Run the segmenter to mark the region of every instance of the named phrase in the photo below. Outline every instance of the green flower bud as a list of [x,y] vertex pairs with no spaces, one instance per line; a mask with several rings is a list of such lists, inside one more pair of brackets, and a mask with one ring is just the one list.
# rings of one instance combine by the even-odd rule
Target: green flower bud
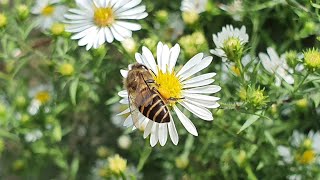
[[0,28],[4,28],[7,24],[7,17],[2,13],[0,13]]
[[189,160],[187,156],[183,155],[180,156],[175,159],[175,164],[177,168],[181,169],[185,169],[189,164]]
[[243,50],[244,48],[240,41],[240,39],[235,37],[230,37],[230,38],[224,41],[223,46],[223,50],[224,50],[226,54],[228,59],[235,62],[241,58],[243,54]]
[[167,22],[169,14],[168,13],[166,10],[160,10],[156,12],[156,18],[159,22],[163,23]]
[[304,55],[304,63],[307,68],[311,71],[316,71],[320,69],[320,53],[318,49],[314,48],[313,49],[309,49],[303,53]]
[[296,51],[292,50],[288,51],[285,53],[286,60],[288,65],[293,68],[298,64],[298,59],[297,55],[298,56]]
[[199,14],[196,12],[183,12],[182,15],[183,20],[186,24],[191,25],[192,25],[197,22],[199,18]]
[[16,8],[18,15],[19,19],[23,21],[24,20],[28,18],[30,13],[28,6],[25,5],[25,4],[21,4],[16,7]]

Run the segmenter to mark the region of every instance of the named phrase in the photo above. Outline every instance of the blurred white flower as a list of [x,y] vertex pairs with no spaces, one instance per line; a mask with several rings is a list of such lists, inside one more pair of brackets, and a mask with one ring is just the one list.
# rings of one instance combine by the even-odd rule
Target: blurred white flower
[[34,142],[39,139],[43,136],[43,133],[38,129],[36,130],[32,130],[34,131],[29,132],[26,134],[25,135],[25,141],[31,143],[29,142]]
[[[242,47],[248,42],[249,38],[248,34],[246,32],[246,27],[242,25],[241,29],[235,28],[231,25],[226,25],[226,26],[222,28],[222,31],[217,33],[218,34],[213,34],[213,40],[216,47],[215,49],[210,50],[211,53],[222,58],[223,61],[225,61],[229,58],[231,58],[227,56],[231,53],[238,53],[236,52],[229,52],[229,49],[234,50],[235,48],[234,46],[240,46]],[[228,46],[232,46],[231,48]]]
[[129,148],[131,146],[132,142],[130,136],[126,135],[121,135],[118,139],[118,145],[121,149],[125,149],[125,150]]
[[129,22],[126,20],[138,20],[147,17],[146,8],[144,5],[139,5],[142,0],[129,0],[125,1],[105,0],[75,0],[78,7],[77,9],[70,9],[68,14],[66,14],[64,18],[69,19],[65,22],[69,25],[65,28],[67,32],[75,33],[70,39],[79,39],[78,46],[86,46],[86,49],[97,48],[106,42],[111,43],[115,39],[119,41],[122,41],[127,38],[132,37],[132,31],[136,31],[141,29],[141,25],[133,22]]
[[50,85],[40,85],[35,87],[31,89],[30,89],[29,93],[29,97],[33,99],[32,100],[28,108],[28,111],[31,115],[35,115],[38,111],[41,105],[45,104],[50,101],[53,89],[54,88]]
[[53,23],[62,21],[64,19],[63,14],[67,11],[67,7],[62,5],[59,5],[60,1],[61,0],[37,0],[35,5],[32,7],[31,12],[39,17],[36,18],[36,25],[43,30],[50,29]]
[[[180,52],[180,46],[177,44],[171,49],[166,45],[159,42],[157,48],[157,64],[150,50],[144,46],[142,49],[142,54],[136,52],[136,58],[137,62],[144,65],[155,73],[154,78],[155,81],[158,86],[157,90],[165,100],[172,98],[178,98],[179,100],[166,104],[177,114],[179,119],[188,132],[195,136],[199,135],[196,128],[191,121],[178,107],[175,103],[178,103],[201,119],[209,121],[213,120],[212,113],[206,108],[216,108],[220,106],[217,102],[220,98],[209,95],[220,91],[221,87],[211,84],[215,81],[212,79],[217,73],[209,73],[197,76],[192,78],[192,76],[209,66],[212,60],[211,56],[205,58],[203,53],[199,53],[192,58],[177,72],[175,72],[174,68]],[[145,117],[145,116],[139,113],[140,118],[139,119],[140,124],[146,124],[144,132],[144,139],[151,134],[150,142],[151,146],[155,146],[159,140],[161,146],[165,146],[168,135],[168,131],[172,142],[176,145],[178,142],[178,134],[171,113],[169,112],[165,116],[170,116],[170,122],[166,123],[158,123]],[[119,103],[125,104],[129,104],[128,93],[126,89],[118,93],[123,99]],[[134,124],[131,114],[130,114],[123,124],[126,126],[133,126]],[[121,70],[121,73],[125,79],[129,72],[125,70]],[[129,108],[118,115],[126,114],[130,112]]]
[[320,132],[318,132],[310,131],[307,136],[304,134],[297,132],[299,131],[294,131],[292,137],[291,142],[292,148],[287,147],[282,145],[278,146],[278,152],[280,156],[281,156],[283,161],[282,164],[291,164],[294,162],[296,162],[303,165],[318,164],[320,165]]
[[184,12],[195,12],[199,14],[205,11],[206,9],[207,1],[209,0],[183,0],[181,4],[180,10]]
[[219,8],[225,11],[232,16],[232,18],[236,21],[241,21],[243,17],[242,13],[244,9],[243,8],[243,1],[241,0],[234,0],[233,2],[227,5],[225,4],[221,4],[220,3]]
[[275,82],[276,86],[280,86],[281,84],[281,79],[285,80],[288,84],[294,84],[294,79],[292,75],[290,73],[294,72],[293,71],[287,64],[286,60],[285,59],[285,54],[282,54],[279,58],[279,56],[276,52],[272,47],[268,47],[267,50],[267,54],[265,53],[259,53],[259,57],[261,61],[264,68],[271,74],[275,75]]
[[127,52],[132,53],[136,51],[137,46],[135,40],[131,37],[129,38],[124,39],[126,40],[121,41],[121,43],[124,48]]

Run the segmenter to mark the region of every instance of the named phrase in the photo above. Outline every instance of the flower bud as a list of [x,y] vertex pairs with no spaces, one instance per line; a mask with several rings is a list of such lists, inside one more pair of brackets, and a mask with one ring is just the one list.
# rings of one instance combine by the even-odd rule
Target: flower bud
[[121,42],[122,45],[127,52],[132,54],[136,52],[137,46],[135,40],[132,38],[128,38],[122,41]]
[[318,49],[314,48],[313,49],[309,49],[303,53],[304,55],[304,63],[307,68],[312,71],[315,71],[320,69],[320,53]]
[[0,13],[0,28],[4,28],[7,24],[7,17],[2,13]]
[[264,106],[266,104],[266,100],[267,98],[268,97],[264,96],[264,90],[260,90],[259,88],[255,90],[252,93],[251,98],[250,100],[253,105],[253,106],[258,107]]
[[68,63],[63,63],[65,64],[60,65],[59,69],[59,73],[64,76],[69,76],[73,74],[74,72],[74,68],[72,64]]
[[100,146],[99,148],[98,146],[97,152],[96,152],[98,156],[98,157],[103,158],[107,157],[110,153],[108,148],[104,146]]
[[159,22],[163,23],[167,22],[169,15],[167,11],[165,10],[160,10],[156,12],[156,18]]
[[223,45],[223,49],[225,52],[228,59],[235,62],[241,58],[243,53],[243,48],[244,48],[240,41],[240,39],[235,37],[230,37],[230,38],[225,41],[224,41]]
[[21,4],[16,7],[16,8],[18,16],[19,19],[23,21],[24,20],[28,18],[30,13],[28,6],[24,4]]
[[296,67],[296,66],[298,63],[298,55],[296,51],[294,50],[289,50],[291,51],[287,51],[285,54],[286,60],[288,65],[292,68]]
[[296,101],[296,105],[298,109],[299,108],[301,110],[306,110],[308,106],[308,100],[306,98],[302,98],[302,99]]
[[54,23],[51,27],[51,31],[52,35],[57,36],[63,35],[63,34],[65,31],[65,25],[61,23]]
[[192,25],[196,22],[197,22],[199,18],[199,14],[195,12],[183,12],[182,15],[183,20],[186,24],[191,25]]
[[177,168],[181,169],[185,169],[189,164],[189,160],[187,156],[183,155],[180,156],[175,159],[175,164]]

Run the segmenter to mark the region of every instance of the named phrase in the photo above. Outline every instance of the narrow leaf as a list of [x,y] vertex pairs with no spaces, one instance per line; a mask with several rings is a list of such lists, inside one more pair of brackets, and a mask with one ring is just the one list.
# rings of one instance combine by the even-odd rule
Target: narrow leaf
[[76,105],[76,96],[79,80],[78,78],[73,81],[71,83],[69,90],[71,101],[73,105]]

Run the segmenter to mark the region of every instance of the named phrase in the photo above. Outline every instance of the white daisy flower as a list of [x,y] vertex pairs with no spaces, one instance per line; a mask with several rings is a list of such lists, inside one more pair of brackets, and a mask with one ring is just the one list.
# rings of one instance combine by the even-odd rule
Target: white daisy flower
[[[212,113],[207,108],[216,108],[220,106],[217,102],[220,98],[209,95],[220,91],[221,87],[216,85],[211,84],[215,81],[212,79],[217,73],[208,73],[192,77],[194,75],[209,66],[212,61],[212,56],[204,57],[204,53],[199,53],[192,58],[178,71],[174,68],[180,52],[180,46],[177,44],[171,48],[159,42],[157,46],[157,64],[150,50],[144,46],[142,49],[142,54],[136,53],[135,57],[137,62],[144,65],[155,73],[154,81],[158,86],[157,90],[164,99],[175,98],[183,98],[179,100],[168,104],[167,107],[175,112],[178,118],[187,131],[193,135],[198,136],[196,128],[189,118],[178,108],[177,104],[179,104],[193,114],[201,119],[209,121],[213,120]],[[166,123],[158,123],[151,120],[140,114],[139,122],[145,125],[145,128],[143,137],[145,138],[150,135],[150,143],[152,147],[156,145],[158,141],[162,147],[167,143],[168,132],[173,144],[177,145],[179,138],[171,112],[169,114],[170,118],[170,122]],[[129,104],[128,93],[126,89],[117,93],[123,98],[120,103],[125,104]],[[130,114],[124,122],[124,126],[130,127],[134,125],[131,114]],[[127,70],[120,70],[121,74],[126,79],[128,72]],[[119,114],[120,115],[130,113],[130,109],[129,108]]]
[[61,0],[37,0],[36,4],[32,7],[31,12],[36,15],[38,15],[38,17],[36,19],[36,25],[43,30],[50,29],[53,24],[53,23],[62,21],[64,19],[63,14],[67,11],[67,7],[62,5],[59,5],[60,1]]
[[86,46],[87,51],[91,48],[97,48],[106,42],[111,43],[115,39],[121,41],[132,36],[132,31],[136,31],[141,29],[141,25],[136,23],[125,21],[128,20],[138,20],[147,17],[146,8],[144,5],[139,5],[142,0],[76,0],[77,6],[78,4],[78,9],[70,9],[68,14],[64,15],[68,20],[66,30],[68,32],[75,33],[70,39],[79,39],[78,46]]
[[267,49],[267,53],[269,54],[263,53],[259,53],[259,57],[261,61],[264,68],[271,74],[275,75],[275,82],[276,86],[280,86],[281,84],[281,79],[285,80],[288,84],[294,84],[294,79],[292,75],[289,73],[292,73],[293,70],[288,66],[286,61],[285,58],[285,54],[282,54],[279,58],[279,56],[276,52],[272,47],[268,47]]
[[40,86],[33,87],[28,93],[30,98],[32,98],[32,100],[28,108],[28,112],[32,115],[35,115],[39,110],[40,106],[41,106],[49,102],[50,101],[53,89],[52,85],[38,85]]
[[249,38],[248,34],[246,32],[246,27],[242,25],[241,29],[235,28],[231,25],[226,25],[226,26],[222,28],[222,31],[217,33],[218,34],[213,34],[213,40],[216,47],[215,49],[210,50],[211,53],[222,58],[223,61],[225,61],[229,58],[228,55],[231,54],[233,53],[228,51],[234,51],[234,49],[239,47],[233,47],[236,46],[240,46],[242,47],[248,42]]
[[220,9],[224,10],[225,11],[232,16],[232,18],[236,21],[241,21],[243,18],[243,14],[242,14],[244,10],[243,4],[243,0],[234,0],[233,2],[227,5],[228,4],[222,4],[218,5]]
[[306,165],[313,164],[313,163],[320,164],[320,140],[319,142],[320,136],[320,132],[318,132],[310,131],[307,136],[297,131],[294,131],[292,137],[291,144],[293,148],[289,148],[285,146],[282,145],[278,146],[278,152],[281,157],[282,157],[283,161],[281,164],[292,164],[293,162],[297,162],[297,163]]
[[207,1],[209,0],[183,0],[181,4],[180,10],[184,12],[197,12],[195,13],[199,14],[205,11],[206,9]]

